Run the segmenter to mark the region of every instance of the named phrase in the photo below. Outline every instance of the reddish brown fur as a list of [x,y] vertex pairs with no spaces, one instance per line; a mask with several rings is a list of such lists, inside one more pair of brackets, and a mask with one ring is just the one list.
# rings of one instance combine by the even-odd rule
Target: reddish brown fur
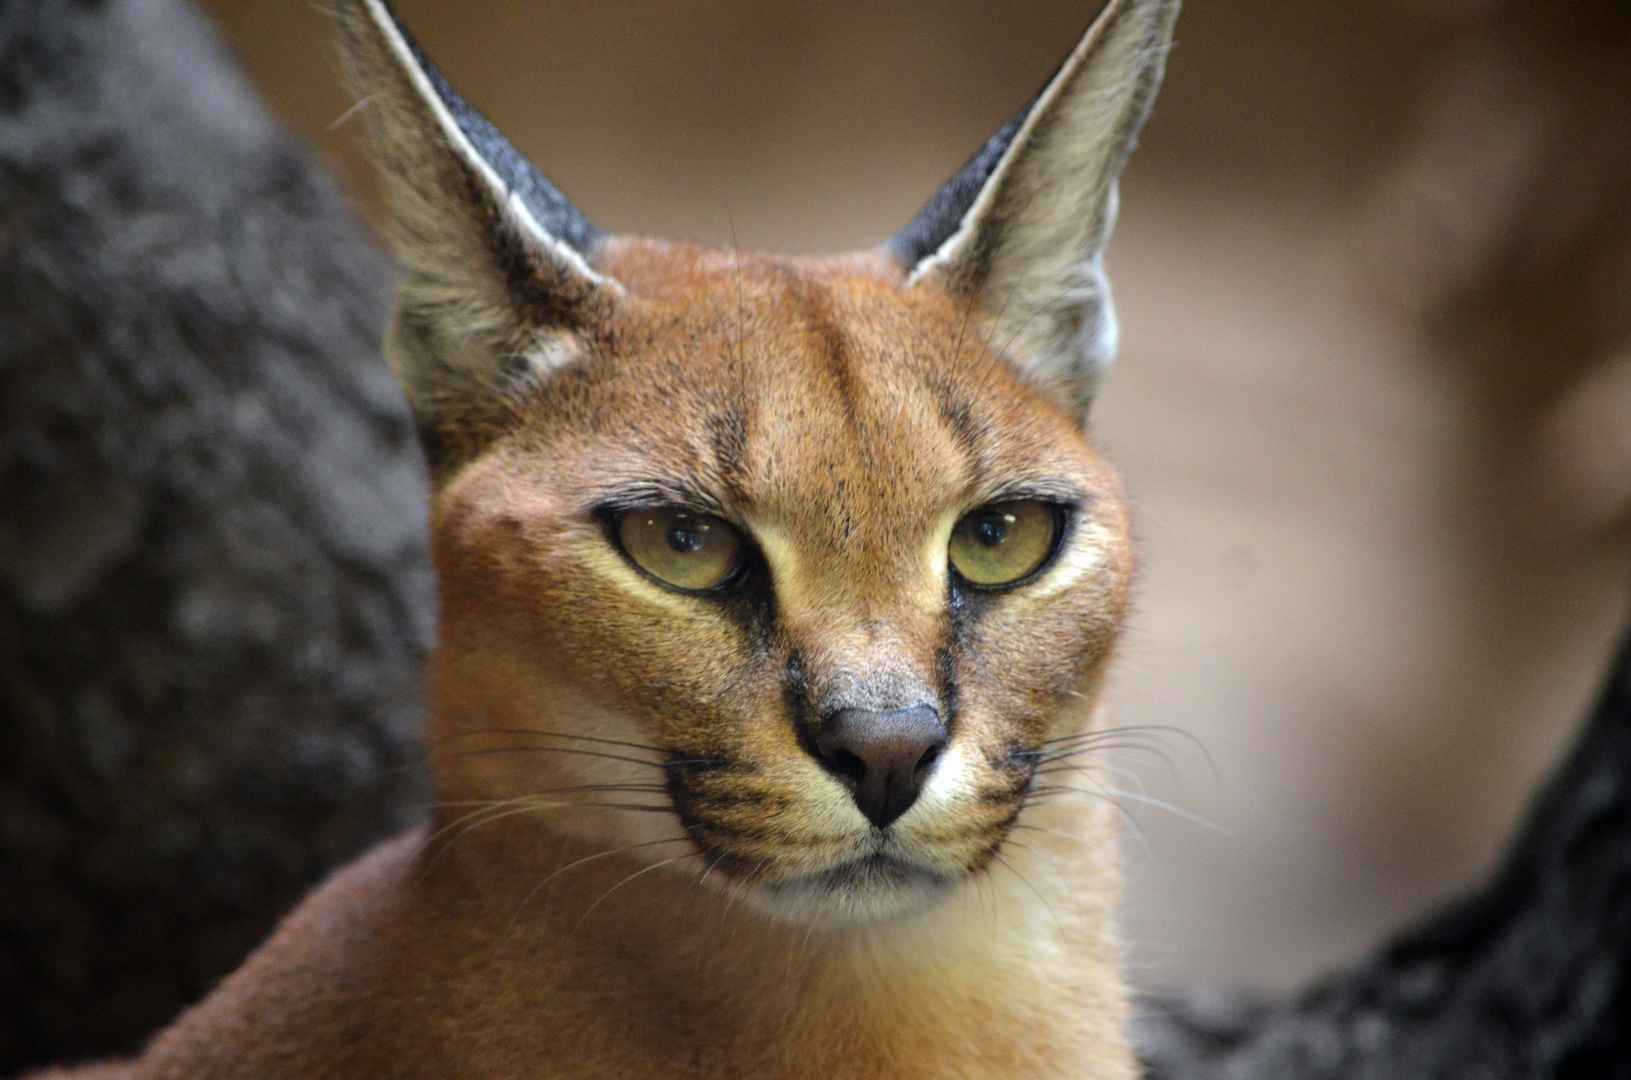
[[[135,1080],[507,1077],[1132,1077],[1114,929],[1115,845],[1087,743],[1063,742],[1092,730],[1097,693],[1125,613],[1133,563],[1120,487],[1083,432],[1078,407],[1100,372],[1108,337],[1019,339],[1027,322],[982,291],[950,242],[914,276],[883,252],[820,259],[746,255],[626,238],[599,244],[592,269],[518,213],[445,121],[378,0],[345,0],[340,7],[359,87],[377,95],[376,128],[405,235],[407,273],[391,350],[423,426],[441,452],[431,521],[443,616],[430,674],[431,754],[440,799],[426,828],[378,849],[315,893],[235,975],[173,1026],[123,1075]],[[1079,262],[1052,257],[1041,295],[1057,328],[1109,317],[1096,250],[1112,214],[1114,177],[1152,92],[1174,7],[1172,0],[1112,0],[1050,90],[1040,152],[1099,171]],[[907,810],[878,827],[813,749],[816,730],[839,710],[934,709],[950,736]],[[613,524],[619,511],[670,506],[711,513],[732,525],[750,554],[742,576],[715,594],[686,594],[659,583],[620,551]],[[1029,579],[993,592],[956,580],[946,560],[953,524],[982,506],[1015,498],[1050,503],[1063,527],[1055,556]],[[1068,241],[1075,201],[1031,198],[1025,179],[1049,171],[1018,142],[983,229],[967,229],[1002,280],[1026,278],[1004,255]]]
[[[443,641],[433,673],[438,707],[432,741],[461,755],[438,765],[446,795],[461,800],[503,798],[538,777],[538,760],[476,753],[466,734],[480,725],[514,731],[559,698],[592,699],[632,718],[661,746],[687,758],[747,754],[761,761],[802,757],[781,688],[789,654],[799,653],[813,698],[828,697],[863,675],[932,694],[949,631],[944,581],[932,578],[926,561],[933,528],[988,500],[996,485],[1031,480],[1078,489],[1091,501],[1090,516],[1121,548],[1106,553],[1100,579],[1041,610],[1019,596],[1000,602],[1023,611],[998,629],[1008,678],[978,678],[969,665],[997,647],[982,635],[962,640],[956,676],[971,724],[1001,712],[1008,726],[991,736],[1039,743],[1080,674],[1098,665],[1120,620],[1126,579],[1125,520],[1115,481],[1067,411],[992,356],[960,307],[939,291],[901,288],[898,275],[879,260],[824,262],[708,252],[645,241],[618,241],[599,262],[631,289],[596,358],[542,389],[515,430],[448,485],[437,502],[434,542],[444,590]],[[592,506],[633,483],[691,478],[723,501],[731,517],[780,536],[798,555],[798,571],[777,580],[777,634],[756,646],[708,604],[687,603],[671,623],[652,625],[646,599],[608,588],[580,552],[604,559],[607,545],[584,535]],[[722,460],[716,433],[738,426],[744,437],[735,461]],[[538,612],[592,610],[593,617],[559,624]],[[517,696],[518,681],[542,688],[534,701]]]
[[[740,779],[766,820],[755,854],[797,848],[802,834],[764,793],[784,778],[780,765],[803,760],[778,680],[789,649],[802,651],[814,687],[840,687],[882,665],[906,683],[935,681],[936,644],[946,635],[942,586],[926,584],[927,563],[904,558],[934,521],[984,499],[981,476],[1080,484],[1107,544],[1093,579],[1040,605],[1017,595],[1015,617],[996,616],[957,661],[966,739],[1039,741],[1058,734],[1073,693],[1093,689],[1123,612],[1131,563],[1118,487],[1068,412],[1004,367],[945,294],[906,289],[880,259],[825,262],[735,255],[621,240],[600,260],[632,293],[598,351],[577,371],[545,387],[508,432],[439,492],[433,521],[444,617],[431,681],[438,777],[445,802],[430,828],[386,846],[317,892],[246,966],[156,1042],[130,1075],[137,1078],[379,1076],[768,1076],[1129,1075],[1110,921],[1114,879],[1103,812],[1047,802],[1027,810],[1027,824],[1074,833],[1026,839],[1049,859],[1008,852],[1020,867],[985,866],[1016,805],[1012,797],[969,815],[970,840],[952,853],[981,876],[955,897],[868,927],[786,925],[737,898],[755,875],[723,865],[699,888],[699,857],[619,883],[677,852],[664,844],[560,868],[643,836],[613,810],[518,814],[489,824],[461,825],[462,805],[615,774],[617,764],[541,752],[468,753],[550,740],[473,733],[533,729],[586,701],[627,725],[617,736],[686,754],[726,752],[763,768]],[[603,580],[604,538],[584,517],[601,493],[631,479],[679,473],[710,478],[733,514],[777,528],[800,554],[799,596],[785,601],[786,636],[755,646],[712,608],[663,612]],[[736,408],[746,412],[745,450],[727,479],[709,421]],[[1050,941],[1041,957],[1006,924],[1009,909]]]

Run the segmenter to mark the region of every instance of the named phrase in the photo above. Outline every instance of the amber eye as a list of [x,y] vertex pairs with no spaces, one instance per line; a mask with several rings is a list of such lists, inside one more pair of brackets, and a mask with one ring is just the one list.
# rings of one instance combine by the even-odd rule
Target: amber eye
[[1034,501],[1011,501],[991,504],[975,510],[961,518],[954,527],[949,544],[949,559],[956,572],[967,581],[978,586],[1000,586],[1019,581],[1038,570],[1054,550],[1060,523],[1058,510],[1050,504]]
[[730,578],[740,564],[742,548],[740,536],[733,527],[718,517],[681,510],[664,508],[624,512],[616,521],[618,538],[625,552],[643,570],[667,584],[683,590],[698,591],[715,588]]

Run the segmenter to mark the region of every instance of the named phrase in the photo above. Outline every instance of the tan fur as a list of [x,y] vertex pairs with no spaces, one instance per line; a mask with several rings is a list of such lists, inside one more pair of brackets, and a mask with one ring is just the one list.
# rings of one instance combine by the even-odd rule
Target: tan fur
[[[402,316],[425,331],[398,363],[427,428],[453,450],[439,475],[431,528],[443,616],[429,681],[438,805],[427,827],[381,848],[317,891],[235,975],[156,1040],[128,1075],[140,1079],[364,1077],[1132,1078],[1113,914],[1117,892],[1113,829],[1090,757],[1072,756],[1036,775],[1054,741],[1094,729],[1098,691],[1125,613],[1133,562],[1119,483],[1082,430],[1079,409],[1001,329],[983,288],[1019,275],[999,252],[977,273],[916,273],[880,251],[827,259],[745,255],[622,237],[602,243],[583,267],[511,218],[501,193],[484,192],[385,62],[377,4],[354,0],[340,10],[364,92],[392,98],[375,123],[403,214],[426,215],[445,184],[447,221],[407,229],[442,237],[409,253]],[[833,707],[900,708],[927,700],[951,718],[951,742],[917,801],[886,830],[874,829],[801,740]],[[763,560],[755,588],[713,598],[674,592],[639,571],[614,546],[605,513],[630,502],[698,504],[734,523]],[[977,597],[952,587],[945,557],[953,522],[973,508],[1019,495],[1070,506],[1059,555],[1029,584]],[[499,370],[542,331],[571,337],[570,356],[520,385],[472,375],[472,355]],[[1095,27],[1100,36],[1143,18],[1142,53],[1164,42],[1170,3],[1114,0]],[[1147,66],[1133,69],[1110,145],[1129,144],[1128,116],[1147,107]],[[982,203],[1018,235],[1032,227],[1000,191]],[[508,244],[520,243],[533,286],[512,289]],[[1083,182],[1103,194],[1121,163],[1114,151]],[[483,260],[484,228],[506,233]]]
[[[1081,729],[1124,606],[1131,562],[1118,487],[1069,414],[978,345],[950,351],[962,312],[942,294],[907,292],[888,270],[717,253],[619,240],[599,260],[630,288],[616,362],[546,386],[523,422],[449,482],[436,498],[434,540],[445,614],[431,682],[442,809],[429,828],[382,848],[316,893],[242,969],[152,1046],[136,1077],[894,1077],[1131,1076],[1112,917],[1116,877],[1107,808],[1088,799],[1039,801],[1009,837],[1011,804],[940,808],[917,824],[926,836],[971,835],[939,854],[974,875],[927,906],[874,921],[793,921],[753,899],[755,859],[778,859],[759,878],[797,868],[823,816],[843,821],[848,797],[793,746],[778,679],[788,649],[803,650],[813,679],[837,682],[887,666],[900,681],[932,681],[944,608],[927,559],[903,559],[947,513],[982,502],[981,475],[1063,477],[1092,494],[1094,527],[1081,535],[1087,579],[1037,605],[1020,596],[966,660],[963,740],[987,744],[1033,724],[1032,742]],[[602,535],[582,524],[582,507],[629,475],[712,473],[722,466],[700,421],[736,404],[746,409],[749,453],[730,488],[799,554],[785,589],[787,640],[750,650],[720,617],[669,598],[608,558]],[[718,815],[762,830],[748,853],[713,866],[717,849],[661,840],[685,836],[671,815],[543,807],[483,825],[465,812],[533,791],[651,779],[651,766],[526,750],[587,745],[516,733],[543,730],[659,745],[682,757],[730,753],[763,771],[727,779]],[[978,462],[956,447],[941,395],[980,385],[966,405],[987,437]],[[831,335],[846,342],[847,371],[834,368]],[[1010,675],[980,674],[995,655]],[[657,807],[664,795],[619,796]],[[810,804],[793,815],[776,802]]]

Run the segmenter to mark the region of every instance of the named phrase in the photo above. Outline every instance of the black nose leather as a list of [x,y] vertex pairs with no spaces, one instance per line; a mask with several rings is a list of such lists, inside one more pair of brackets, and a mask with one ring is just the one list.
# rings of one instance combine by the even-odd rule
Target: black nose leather
[[818,757],[824,767],[849,787],[859,809],[876,827],[885,828],[903,814],[916,800],[922,784],[949,740],[945,728],[933,707],[921,706],[899,710],[842,709],[829,715],[814,741]]

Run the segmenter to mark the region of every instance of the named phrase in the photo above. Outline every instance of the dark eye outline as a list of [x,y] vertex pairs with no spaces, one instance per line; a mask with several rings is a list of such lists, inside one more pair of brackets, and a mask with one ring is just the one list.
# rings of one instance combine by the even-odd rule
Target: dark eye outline
[[1032,571],[1013,581],[995,584],[978,584],[964,577],[950,558],[949,541],[946,563],[950,579],[957,589],[979,594],[993,594],[1006,592],[1027,586],[1046,574],[1055,562],[1074,529],[1077,507],[1049,499],[1017,494],[999,496],[972,508],[960,515],[953,526],[953,534],[965,519],[995,506],[1007,503],[1022,502],[1038,503],[1050,511],[1053,522],[1053,534],[1049,551]]
[[[731,592],[746,580],[759,557],[758,550],[748,531],[714,511],[676,503],[609,504],[594,511],[607,541],[629,566],[646,579],[671,592],[693,597],[714,597]],[[738,540],[738,559],[736,565],[719,583],[704,589],[688,589],[664,580],[640,565],[626,549],[621,538],[619,524],[627,514],[670,512],[714,518],[733,530]]]

